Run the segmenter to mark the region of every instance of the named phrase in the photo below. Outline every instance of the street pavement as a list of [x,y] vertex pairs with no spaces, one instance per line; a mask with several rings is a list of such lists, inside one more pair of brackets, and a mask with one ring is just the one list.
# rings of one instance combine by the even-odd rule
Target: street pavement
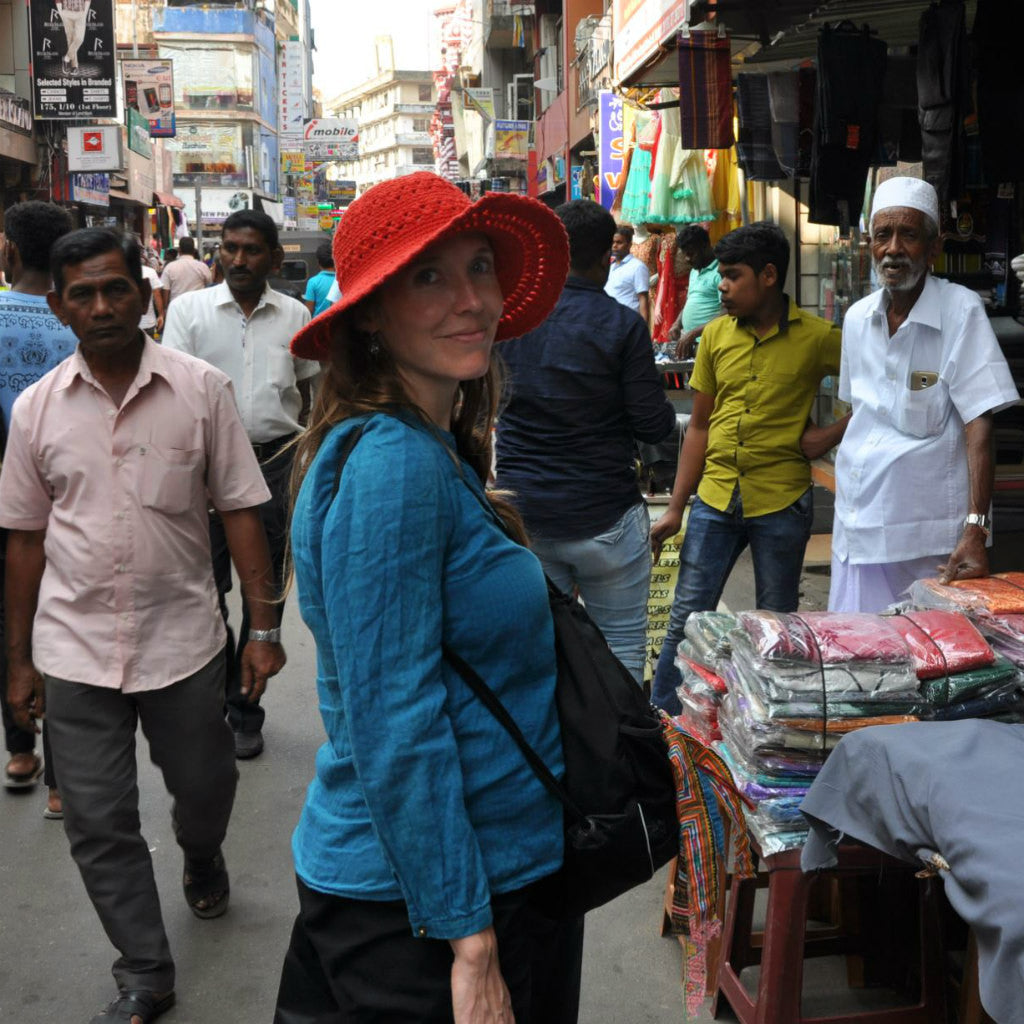
[[[290,841],[322,736],[315,693],[315,650],[292,599],[285,610],[284,636],[289,661],[282,674],[271,681],[267,697],[266,750],[258,760],[240,763],[241,780],[225,851],[232,882],[231,908],[223,918],[200,922],[187,908],[181,892],[182,859],[170,827],[169,800],[139,734],[140,792],[143,833],[151,848],[168,933],[177,964],[177,1006],[160,1019],[168,1024],[271,1024],[280,969],[296,908]],[[109,967],[116,954],[102,932],[69,855],[61,823],[42,819],[46,791],[41,787],[26,794],[0,793],[0,1024],[86,1024],[115,994]],[[580,1021],[586,1024],[640,1024],[683,1021],[678,940],[660,935],[665,869],[655,879],[587,917]],[[749,559],[742,558],[723,599],[733,610],[754,606]],[[805,606],[822,607],[822,581],[807,577]]]

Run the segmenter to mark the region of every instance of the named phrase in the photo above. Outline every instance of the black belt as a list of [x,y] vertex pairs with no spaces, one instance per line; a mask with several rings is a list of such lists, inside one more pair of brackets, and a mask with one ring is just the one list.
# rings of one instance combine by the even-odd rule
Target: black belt
[[269,441],[258,443],[252,443],[252,448],[254,453],[259,461],[264,461],[270,458],[296,438],[297,434],[293,433]]

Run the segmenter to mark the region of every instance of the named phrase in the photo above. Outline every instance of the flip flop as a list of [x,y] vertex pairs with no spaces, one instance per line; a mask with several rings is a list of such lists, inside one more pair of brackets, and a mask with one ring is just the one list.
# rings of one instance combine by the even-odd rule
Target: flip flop
[[5,789],[16,790],[27,789],[33,787],[43,772],[43,759],[37,754],[33,754],[33,766],[28,772],[14,772],[8,767],[5,771],[3,784]]
[[[190,861],[186,858],[183,874],[183,888],[186,901],[195,916],[201,919],[211,919],[223,915],[228,909],[230,890],[229,878],[223,855],[219,850],[214,857],[207,861]],[[198,906],[204,900],[207,906]]]
[[119,1022],[130,1024],[133,1016],[138,1016],[144,1024],[148,1024],[174,1005],[176,994],[172,991],[161,997],[149,990],[122,990],[119,995],[105,1010],[93,1017],[91,1024],[113,1024]]

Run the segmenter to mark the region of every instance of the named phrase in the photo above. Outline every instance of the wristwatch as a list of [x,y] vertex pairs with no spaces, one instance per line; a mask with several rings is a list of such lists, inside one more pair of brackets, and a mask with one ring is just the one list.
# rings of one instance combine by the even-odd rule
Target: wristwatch
[[970,513],[965,517],[964,526],[978,526],[988,537],[991,533],[991,519],[986,515],[975,513]]
[[280,643],[281,631],[279,627],[268,629],[269,630],[250,629],[248,633],[248,639],[252,641],[256,641],[272,643]]

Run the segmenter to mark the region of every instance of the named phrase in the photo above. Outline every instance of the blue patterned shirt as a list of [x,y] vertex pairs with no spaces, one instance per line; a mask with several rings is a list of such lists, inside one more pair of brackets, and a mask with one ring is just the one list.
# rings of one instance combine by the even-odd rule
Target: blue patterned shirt
[[63,325],[50,310],[46,297],[7,291],[0,293],[0,410],[5,434],[9,425],[12,406],[19,394],[72,354],[78,342],[70,328]]

